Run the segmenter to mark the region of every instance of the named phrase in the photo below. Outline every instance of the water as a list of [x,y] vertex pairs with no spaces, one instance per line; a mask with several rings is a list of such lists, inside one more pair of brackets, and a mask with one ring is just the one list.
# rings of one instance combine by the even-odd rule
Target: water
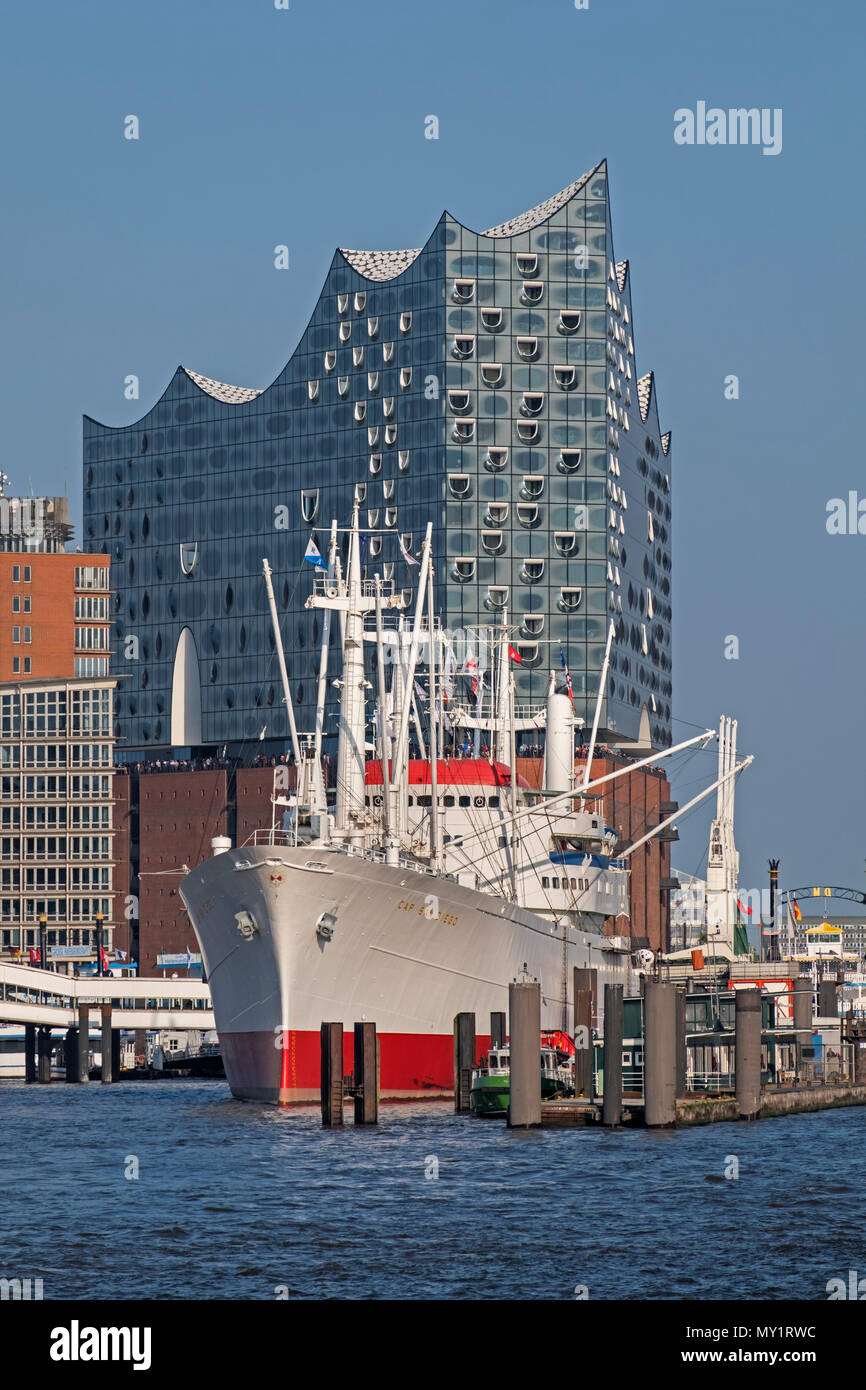
[[[862,1171],[866,1107],[665,1133],[562,1130],[508,1132],[502,1122],[458,1117],[443,1102],[382,1107],[378,1129],[354,1130],[323,1131],[316,1110],[285,1111],[232,1101],[225,1083],[178,1081],[83,1087],[0,1082],[1,1277],[43,1277],[45,1298],[273,1299],[283,1286],[291,1298],[570,1299],[585,1284],[590,1299],[826,1299],[827,1279],[866,1269]],[[723,1177],[730,1155],[739,1159],[739,1179]]]

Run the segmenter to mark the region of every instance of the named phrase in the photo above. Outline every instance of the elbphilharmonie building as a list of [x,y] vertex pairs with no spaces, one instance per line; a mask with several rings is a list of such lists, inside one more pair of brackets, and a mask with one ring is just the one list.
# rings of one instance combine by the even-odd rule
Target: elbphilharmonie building
[[368,576],[377,572],[409,591],[417,573],[403,553],[417,553],[428,521],[433,523],[436,600],[445,626],[465,632],[507,618],[521,662],[515,669],[518,701],[542,700],[550,670],[567,666],[578,712],[592,719],[609,622],[616,628],[600,723],[610,739],[662,746],[671,743],[671,518],[670,435],[660,431],[653,375],[636,364],[628,262],[614,255],[605,161],[558,194],[510,221],[475,233],[444,212],[422,248],[397,251],[337,250],[308,325],[283,371],[264,389],[226,385],[182,366],[142,419],[119,428],[84,419],[84,546],[112,557],[116,733],[128,755],[256,742],[269,751],[284,747],[288,732],[262,575],[262,556],[271,562],[298,728],[313,728],[319,622],[304,606],[311,579],[302,557],[311,535],[325,553],[332,517],[345,527],[358,503]]

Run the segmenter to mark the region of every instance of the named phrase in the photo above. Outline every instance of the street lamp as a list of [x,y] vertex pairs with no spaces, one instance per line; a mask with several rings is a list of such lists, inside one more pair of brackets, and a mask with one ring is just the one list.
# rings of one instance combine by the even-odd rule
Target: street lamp
[[40,960],[40,965],[42,969],[47,969],[47,921],[45,911],[39,913],[39,926]]
[[103,914],[100,909],[95,915],[96,937],[96,974],[101,977],[104,973],[102,960],[103,944]]

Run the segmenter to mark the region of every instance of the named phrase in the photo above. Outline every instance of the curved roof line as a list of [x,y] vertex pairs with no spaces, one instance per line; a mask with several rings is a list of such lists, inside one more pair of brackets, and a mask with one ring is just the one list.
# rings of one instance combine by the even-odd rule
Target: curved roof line
[[644,424],[648,416],[654,389],[654,373],[650,371],[637,380],[637,390],[641,420]]
[[369,251],[365,250],[338,248],[341,254],[353,268],[370,281],[385,281],[395,278],[405,272],[420,254],[423,247],[410,249]]
[[[587,183],[605,161],[601,160],[598,164],[561,191],[534,207],[503,223],[482,231],[478,235],[493,238],[509,237],[532,230],[546,221],[570,201]],[[418,257],[424,247],[397,250],[368,250],[337,248],[352,268],[369,280],[381,282],[393,279],[404,273]],[[619,263],[627,268],[627,262]]]
[[212,397],[226,403],[247,403],[262,393],[262,389],[240,387],[220,382],[195,372],[183,366],[183,371],[200,390]]
[[548,219],[569,201],[578,192],[582,189],[604,161],[598,164],[567,187],[538,205],[503,223],[483,231],[480,235],[491,237],[510,237],[533,229]]

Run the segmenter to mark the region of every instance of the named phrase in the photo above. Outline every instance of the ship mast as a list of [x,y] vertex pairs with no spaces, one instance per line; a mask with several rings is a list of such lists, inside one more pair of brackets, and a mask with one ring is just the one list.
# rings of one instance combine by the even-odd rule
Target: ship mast
[[292,747],[299,783],[301,771],[301,760],[298,737],[281,636],[272,580],[272,572],[267,558],[263,558],[263,572],[267,593],[284,696],[287,709]]
[[[361,582],[357,501],[354,505],[345,582],[340,579],[338,565],[336,579],[316,575],[317,587],[305,602],[308,609],[336,610],[341,616],[343,633],[343,667],[340,679],[334,683],[341,692],[338,749],[336,817],[335,833],[339,839],[362,842],[364,829],[365,748],[365,692],[370,686],[364,676],[363,656],[364,620],[366,613],[375,611],[376,601],[373,591],[365,592]],[[388,607],[397,607],[399,602],[392,594],[387,596]]]

